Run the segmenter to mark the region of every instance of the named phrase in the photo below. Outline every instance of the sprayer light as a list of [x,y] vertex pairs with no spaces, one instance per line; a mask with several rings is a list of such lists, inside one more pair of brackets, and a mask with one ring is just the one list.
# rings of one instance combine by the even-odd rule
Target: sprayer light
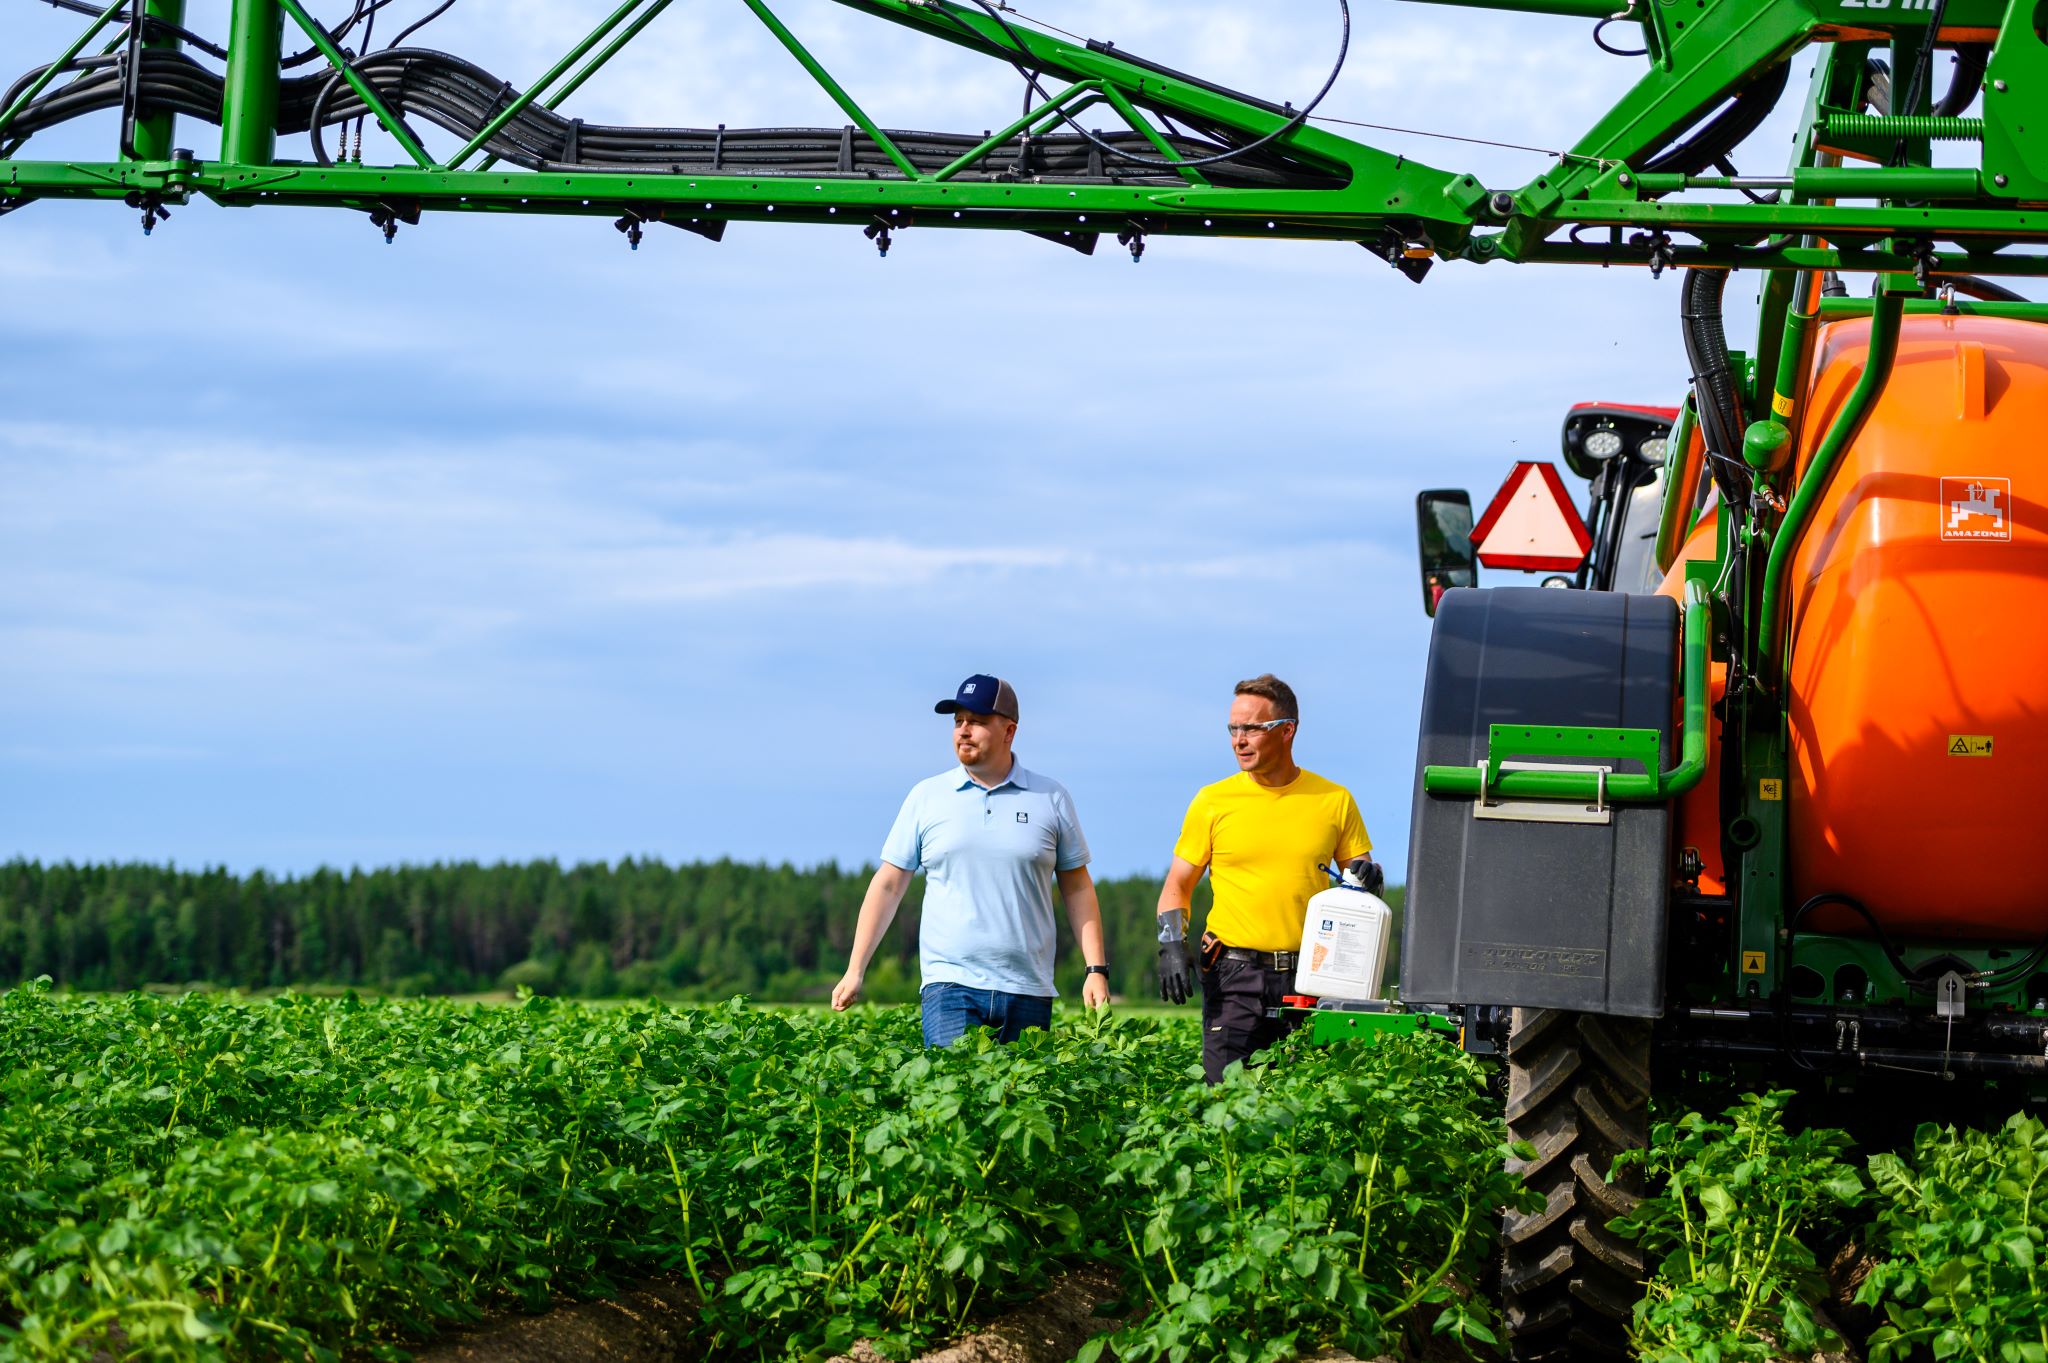
[[1597,430],[1586,435],[1582,444],[1587,455],[1593,458],[1603,460],[1611,458],[1621,451],[1623,443],[1622,438],[1615,430]]
[[1637,448],[1637,455],[1647,463],[1661,464],[1666,460],[1668,451],[1668,439],[1662,435],[1642,441]]

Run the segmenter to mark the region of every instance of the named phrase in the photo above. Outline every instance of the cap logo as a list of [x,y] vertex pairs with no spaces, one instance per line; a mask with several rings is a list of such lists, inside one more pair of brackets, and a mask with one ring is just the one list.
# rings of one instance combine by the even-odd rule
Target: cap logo
[[976,689],[976,685],[970,682],[964,685],[962,689],[964,694],[970,694],[974,693]]

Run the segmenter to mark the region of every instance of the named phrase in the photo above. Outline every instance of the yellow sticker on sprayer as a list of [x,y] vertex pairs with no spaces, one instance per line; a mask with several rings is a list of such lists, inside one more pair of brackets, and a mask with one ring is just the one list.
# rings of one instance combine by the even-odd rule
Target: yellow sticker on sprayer
[[1993,750],[1993,737],[1988,735],[1950,735],[1947,753],[1953,757],[1991,757]]
[[1781,418],[1789,418],[1794,410],[1795,404],[1793,398],[1781,393],[1774,393],[1771,406],[1773,414]]

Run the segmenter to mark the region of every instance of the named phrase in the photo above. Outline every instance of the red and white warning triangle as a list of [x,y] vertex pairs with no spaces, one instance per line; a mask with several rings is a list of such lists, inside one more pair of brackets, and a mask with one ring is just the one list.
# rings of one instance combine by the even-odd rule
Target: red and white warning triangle
[[1473,530],[1472,539],[1480,562],[1487,567],[1536,571],[1573,572],[1582,565],[1590,548],[1590,537],[1554,466],[1548,462],[1519,461]]

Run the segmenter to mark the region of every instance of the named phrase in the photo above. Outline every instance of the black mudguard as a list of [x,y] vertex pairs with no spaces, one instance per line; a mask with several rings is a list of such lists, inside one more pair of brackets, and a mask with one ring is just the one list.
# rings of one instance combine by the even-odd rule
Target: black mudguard
[[1422,768],[1431,765],[1474,766],[1485,758],[1492,723],[1630,727],[1659,731],[1663,765],[1671,766],[1679,636],[1677,604],[1665,597],[1538,587],[1448,591],[1438,609],[1425,679],[1403,929],[1402,997],[1412,1003],[1491,1004],[1654,1018],[1662,1013],[1671,865],[1670,805],[1617,805],[1607,825],[1475,819],[1472,799],[1433,797],[1422,789]]

